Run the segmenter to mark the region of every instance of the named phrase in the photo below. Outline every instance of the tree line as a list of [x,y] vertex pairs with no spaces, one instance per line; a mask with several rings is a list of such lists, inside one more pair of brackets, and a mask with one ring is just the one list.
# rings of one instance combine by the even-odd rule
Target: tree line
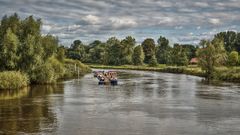
[[76,40],[71,44],[69,48],[65,48],[66,50],[66,55],[68,58],[77,59],[83,62],[87,63],[91,63],[111,65],[137,65],[148,64],[151,66],[157,66],[157,64],[166,64],[171,65],[184,66],[188,64],[190,59],[196,57],[196,51],[198,47],[193,45],[187,44],[174,44],[174,47],[170,46],[169,41],[167,38],[160,36],[156,44],[153,38],[149,38],[145,39],[140,45],[137,45],[135,38],[131,36],[127,36],[127,37],[121,40],[114,37],[109,38],[106,42],[102,42],[98,40],[96,40],[91,43],[87,45],[83,44],[80,40]]
[[141,44],[137,45],[134,37],[128,36],[121,40],[114,37],[109,38],[106,42],[102,42],[97,40],[87,45],[83,44],[80,40],[76,40],[72,43],[70,47],[65,47],[66,53],[66,57],[73,59],[77,59],[81,61],[86,63],[90,63],[110,65],[140,65],[147,64],[150,66],[158,66],[158,64],[164,64],[174,66],[187,66],[192,58],[197,58],[198,65],[200,66],[205,73],[207,78],[209,79],[213,78],[215,72],[217,67],[221,66],[225,66],[229,67],[234,66],[238,66],[240,63],[239,53],[240,51],[240,33],[232,31],[228,31],[222,32],[216,34],[212,40],[208,40],[204,39],[200,41],[198,45],[184,44],[180,44],[176,43],[172,45],[169,44],[169,41],[166,37],[160,36],[156,42],[151,38],[146,38]]

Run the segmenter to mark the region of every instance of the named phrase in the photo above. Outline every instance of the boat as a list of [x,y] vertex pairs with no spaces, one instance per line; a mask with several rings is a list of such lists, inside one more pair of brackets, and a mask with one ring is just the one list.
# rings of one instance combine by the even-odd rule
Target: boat
[[98,84],[101,85],[107,85],[109,84],[114,85],[118,85],[117,74],[117,72],[113,71],[106,71],[108,72],[100,71],[94,71],[93,74],[93,76],[97,78],[99,80]]

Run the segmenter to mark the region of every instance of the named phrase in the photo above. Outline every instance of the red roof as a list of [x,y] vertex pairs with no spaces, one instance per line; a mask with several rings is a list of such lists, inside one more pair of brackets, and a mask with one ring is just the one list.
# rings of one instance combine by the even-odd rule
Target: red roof
[[198,63],[198,59],[196,58],[192,58],[190,61],[190,63]]

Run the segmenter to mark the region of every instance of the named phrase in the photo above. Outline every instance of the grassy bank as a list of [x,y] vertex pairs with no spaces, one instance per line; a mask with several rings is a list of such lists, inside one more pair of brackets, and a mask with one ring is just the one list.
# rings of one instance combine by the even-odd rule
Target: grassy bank
[[[204,73],[199,67],[195,66],[181,66],[183,67],[177,66],[179,67],[173,66],[159,65],[156,67],[150,67],[146,65],[140,66],[127,65],[117,66],[100,65],[92,64],[88,64],[91,68],[102,69],[117,69],[134,70],[149,71],[153,71],[169,73],[184,74],[197,76],[201,77],[205,77]],[[240,83],[240,67],[218,67],[217,69],[216,67],[216,72],[214,74],[214,80],[224,81],[231,82],[235,82]]]
[[18,71],[3,71],[5,72],[0,72],[0,89],[19,89],[25,87],[29,84],[29,79],[27,75]]
[[27,86],[30,84],[53,84],[57,82],[57,80],[63,79],[74,78],[81,76],[87,73],[91,72],[91,68],[88,66],[83,64],[79,61],[77,60],[65,59],[63,63],[60,62],[55,59],[51,58],[42,65],[36,68],[33,71],[25,73],[17,71],[6,71],[0,72],[0,90],[5,89],[10,90],[15,89],[19,89]]
[[195,66],[190,66],[186,67],[184,66],[180,67],[172,66],[167,66],[163,64],[158,65],[157,67],[150,67],[146,65],[138,66],[128,65],[116,66],[100,65],[92,64],[88,64],[91,68],[102,69],[117,69],[134,70],[149,71],[153,71],[169,73],[184,74],[193,75],[197,76],[204,77],[204,74],[200,68]]

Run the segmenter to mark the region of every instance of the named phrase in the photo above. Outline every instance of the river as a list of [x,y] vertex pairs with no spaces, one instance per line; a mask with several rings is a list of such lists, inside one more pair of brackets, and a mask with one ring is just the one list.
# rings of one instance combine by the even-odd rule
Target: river
[[240,135],[240,84],[224,83],[216,85],[208,85],[202,82],[202,78],[194,76],[175,74],[141,71],[129,71],[119,70],[119,86],[99,86],[97,81],[92,74],[88,74],[81,78],[60,82],[56,85],[42,86],[40,85],[15,91],[0,91],[0,134],[39,134],[84,135],[204,135]]

